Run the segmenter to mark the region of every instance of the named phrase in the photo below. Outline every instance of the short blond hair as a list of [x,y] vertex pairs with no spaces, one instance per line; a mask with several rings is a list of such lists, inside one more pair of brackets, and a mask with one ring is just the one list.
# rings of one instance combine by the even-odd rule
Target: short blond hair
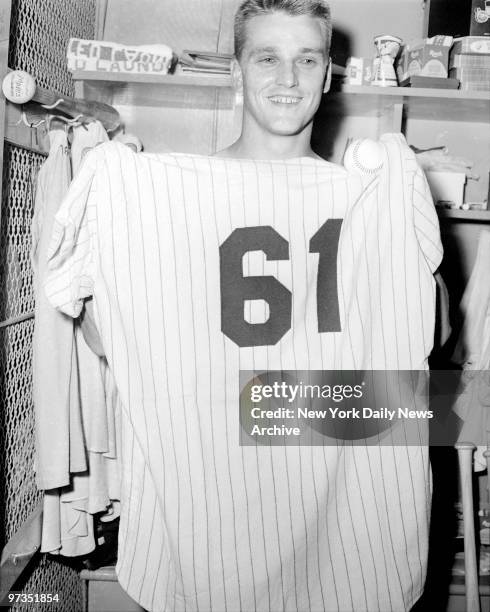
[[292,16],[296,16],[307,15],[320,20],[326,39],[326,55],[329,55],[332,31],[332,26],[330,8],[328,4],[323,0],[244,0],[239,7],[235,15],[234,26],[234,36],[235,56],[239,59],[242,53],[246,37],[246,26],[248,21],[253,17],[280,11]]

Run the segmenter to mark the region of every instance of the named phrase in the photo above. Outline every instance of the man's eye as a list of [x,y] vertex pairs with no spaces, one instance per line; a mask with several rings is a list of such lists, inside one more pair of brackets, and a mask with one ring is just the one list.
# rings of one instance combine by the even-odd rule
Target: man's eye
[[311,58],[304,58],[300,60],[301,63],[305,65],[312,65],[316,64],[316,63],[315,59]]
[[261,63],[270,64],[275,62],[275,58],[271,57],[264,57],[259,60]]

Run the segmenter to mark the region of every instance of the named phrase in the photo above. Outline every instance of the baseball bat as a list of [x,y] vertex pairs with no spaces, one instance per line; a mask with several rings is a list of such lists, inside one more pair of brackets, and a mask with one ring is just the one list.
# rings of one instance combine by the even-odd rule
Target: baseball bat
[[473,508],[473,488],[472,479],[473,473],[472,460],[473,452],[475,447],[473,443],[460,442],[455,445],[458,453],[461,487],[461,492],[463,508],[464,540],[465,585],[466,612],[480,612],[478,570]]
[[28,72],[17,70],[9,72],[3,80],[2,90],[7,100],[17,104],[23,104],[33,100],[44,106],[51,107],[73,118],[83,115],[84,119],[98,119],[106,129],[113,130],[121,124],[119,114],[114,108],[107,104],[99,102],[73,98],[56,92],[49,91],[36,85],[34,78]]

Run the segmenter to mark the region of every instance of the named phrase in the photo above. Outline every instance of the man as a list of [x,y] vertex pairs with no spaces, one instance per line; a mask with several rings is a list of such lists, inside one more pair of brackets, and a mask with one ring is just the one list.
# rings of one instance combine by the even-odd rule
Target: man
[[[245,159],[286,159],[306,157],[321,159],[311,148],[311,140],[313,119],[322,99],[322,94],[329,91],[332,66],[329,57],[332,29],[329,6],[322,0],[244,0],[235,15],[235,63],[233,72],[235,88],[243,93],[243,114],[241,135],[232,145],[216,154],[222,157]],[[420,594],[425,576],[426,551],[418,548],[420,571],[415,579],[409,569],[412,604],[419,598],[412,593]],[[378,604],[394,610],[402,603],[395,603],[391,595],[392,586],[388,583],[378,595]],[[418,530],[416,515],[412,524],[401,522],[399,529],[404,532]],[[334,608],[334,594],[328,591],[323,602],[327,609]],[[355,580],[347,580],[345,590],[362,590]],[[356,541],[357,551],[342,546],[344,555],[360,554]],[[386,572],[386,555],[384,560],[377,560],[380,572]],[[380,609],[365,599],[366,609],[373,611]],[[330,558],[333,565],[341,566],[341,560]],[[344,512],[349,509],[336,507],[335,513]],[[375,516],[365,518],[368,524]],[[353,608],[353,612],[360,612],[361,608]],[[395,540],[399,540],[400,534],[395,534]],[[404,581],[398,572],[400,584]],[[355,597],[349,600],[353,607]],[[424,543],[426,548],[427,540],[425,532]],[[335,585],[335,569],[332,580]],[[396,554],[394,550],[387,555]]]
[[96,350],[104,352],[120,393],[123,410],[123,475],[117,576],[123,586],[145,609],[166,612],[267,612],[380,612],[409,610],[421,595],[426,567],[430,488],[427,447],[358,446],[340,439],[332,446],[294,446],[255,438],[250,445],[239,445],[239,371],[330,370],[414,370],[426,368],[432,341],[434,298],[432,271],[440,259],[437,218],[415,159],[401,137],[391,136],[382,141],[384,167],[374,176],[357,176],[317,158],[310,146],[312,120],[329,81],[330,13],[321,0],[246,0],[238,9],[235,25],[237,83],[243,83],[243,129],[239,139],[215,157],[136,154],[111,142],[90,153],[59,213],[51,247],[47,292],[54,306],[76,317],[85,298],[94,295],[95,325],[101,337]]

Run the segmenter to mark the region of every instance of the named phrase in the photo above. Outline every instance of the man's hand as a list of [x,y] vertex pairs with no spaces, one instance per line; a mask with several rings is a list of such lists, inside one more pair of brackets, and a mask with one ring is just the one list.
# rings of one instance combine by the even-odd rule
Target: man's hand
[[99,333],[95,324],[92,298],[90,298],[85,301],[84,307],[80,315],[79,319],[83,335],[86,342],[89,347],[94,353],[100,357],[104,357],[105,354]]

